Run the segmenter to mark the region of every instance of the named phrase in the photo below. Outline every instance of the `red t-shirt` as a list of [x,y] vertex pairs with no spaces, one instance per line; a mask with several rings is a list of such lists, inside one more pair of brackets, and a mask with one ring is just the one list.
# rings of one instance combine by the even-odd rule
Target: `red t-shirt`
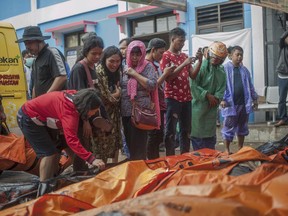
[[[184,102],[191,101],[192,99],[189,82],[189,71],[191,67],[191,65],[189,64],[183,68],[181,72],[179,72],[178,76],[165,84],[165,98],[171,98],[176,100],[180,102]],[[167,67],[171,66],[173,64],[177,67],[183,63],[188,57],[185,53],[175,54],[171,52],[168,49],[163,55],[160,65],[162,72]]]
[[[38,125],[42,124],[49,127],[56,129],[63,129],[64,134],[67,144],[79,157],[88,162],[92,163],[95,158],[92,153],[87,151],[82,145],[77,135],[78,132],[79,114],[77,111],[75,106],[72,101],[65,97],[64,92],[55,91],[40,96],[32,100],[26,102],[23,106],[23,112],[27,115]],[[74,90],[68,90],[65,92],[72,94],[77,92]]]

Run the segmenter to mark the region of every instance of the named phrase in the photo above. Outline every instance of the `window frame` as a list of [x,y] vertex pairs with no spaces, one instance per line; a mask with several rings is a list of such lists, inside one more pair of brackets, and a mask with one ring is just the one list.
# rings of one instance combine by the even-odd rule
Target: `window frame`
[[[157,31],[157,19],[160,18],[166,18],[167,22],[167,28],[169,27],[168,22],[168,17],[175,17],[176,22],[177,20],[176,15],[171,12],[167,12],[165,13],[157,14],[145,17],[137,18],[129,20],[130,32],[131,37],[137,37],[141,36],[154,34],[156,33],[169,32],[169,28],[167,31]],[[152,20],[154,25],[153,32],[151,33],[146,34],[138,35],[135,34],[135,30],[137,23],[141,22],[150,21]]]
[[[244,28],[244,8],[243,3],[239,3],[235,2],[231,3],[232,2],[229,2],[225,3],[221,3],[208,5],[195,8],[196,31],[197,34],[202,34],[218,32],[226,32],[228,31],[223,31],[223,28],[234,25],[236,26],[240,24],[241,28],[237,28],[234,30],[239,30]],[[223,8],[223,5],[229,5],[230,3],[231,7],[233,4],[240,4],[242,5],[242,9],[241,11],[242,15],[241,19],[237,19],[223,22],[222,20],[221,22],[221,5]],[[218,22],[216,23],[207,24],[199,25],[199,23],[198,10],[201,9],[202,10],[206,8],[212,8],[216,6],[217,8],[217,18]],[[217,30],[216,31],[212,30],[210,31],[208,30],[213,28]],[[206,30],[208,32],[202,32]]]
[[[79,50],[81,50],[83,46],[81,39],[81,37],[85,34],[84,30],[80,30],[78,31],[67,33],[63,35],[64,39],[64,55],[67,62],[68,62],[67,56],[68,57],[67,53],[71,51],[76,52],[76,57],[75,61],[76,61],[77,58],[79,53]],[[70,35],[75,35],[77,34],[78,41],[77,44],[79,45],[71,47],[67,47],[67,37],[72,36]],[[73,63],[68,63],[71,70],[75,62],[71,62]]]

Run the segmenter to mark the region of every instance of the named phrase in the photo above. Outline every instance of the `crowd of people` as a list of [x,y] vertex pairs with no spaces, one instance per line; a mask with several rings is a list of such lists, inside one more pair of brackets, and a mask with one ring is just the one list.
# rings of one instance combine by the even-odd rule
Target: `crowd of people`
[[[182,52],[187,32],[177,26],[169,32],[169,44],[159,38],[152,38],[146,47],[142,41],[125,38],[118,43],[118,47],[114,46],[105,47],[102,38],[93,33],[86,33],[82,39],[84,45],[78,56],[77,61],[72,68],[68,79],[65,59],[61,52],[44,42],[50,36],[43,36],[38,26],[25,27],[23,38],[17,42],[24,42],[28,53],[36,58],[30,66],[31,70],[31,98],[20,109],[18,115],[18,124],[24,135],[35,151],[38,157],[42,158],[40,168],[40,182],[52,177],[57,173],[57,164],[59,160],[60,151],[64,149],[74,158],[73,166],[75,170],[86,170],[89,164],[103,169],[109,157],[114,163],[118,162],[119,149],[123,149],[129,160],[141,160],[158,158],[160,145],[164,143],[167,156],[175,155],[176,138],[177,134],[181,153],[190,152],[191,143],[194,150],[205,148],[215,149],[216,141],[216,126],[219,106],[224,119],[222,133],[227,153],[231,154],[229,145],[237,134],[239,148],[243,147],[244,137],[248,135],[248,123],[249,115],[257,106],[257,94],[252,83],[250,73],[243,64],[243,49],[239,46],[233,46],[228,49],[224,43],[216,41],[203,48],[199,48],[193,58]],[[157,125],[155,129],[149,130],[137,127],[132,121],[133,113],[133,108],[136,104],[140,107],[149,109],[154,108],[157,118]],[[96,128],[92,121],[100,117],[104,118],[114,126],[109,131],[100,127]],[[66,142],[58,142],[61,136],[65,138]],[[228,54],[230,60],[223,65]]]

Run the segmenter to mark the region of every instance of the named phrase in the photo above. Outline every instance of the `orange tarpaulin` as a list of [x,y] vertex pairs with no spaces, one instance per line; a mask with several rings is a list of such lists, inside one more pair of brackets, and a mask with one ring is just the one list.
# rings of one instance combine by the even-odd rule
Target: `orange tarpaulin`
[[239,185],[224,183],[190,185],[170,187],[164,190],[148,194],[135,198],[89,210],[73,215],[82,216],[95,216],[105,212],[108,214],[113,212],[116,216],[117,211],[122,215],[146,215],[173,216],[177,215],[186,216],[194,215],[201,216],[212,216],[225,215],[234,216],[279,215],[288,215],[287,198],[287,183],[288,175],[287,173],[260,185]]
[[[0,135],[0,164],[3,164],[2,159],[3,161],[5,159],[24,164],[25,163],[26,163],[25,149],[25,145],[24,136],[18,137],[15,134],[11,133],[8,135]],[[1,171],[1,166],[0,169]]]
[[[288,168],[287,161],[279,159],[287,154],[285,150],[272,157],[268,157],[249,147],[245,147],[237,153],[228,156],[214,150],[204,149],[200,151],[187,153],[180,156],[171,156],[152,161],[137,161],[127,162],[107,170],[90,179],[65,187],[55,192],[53,196],[47,195],[37,199],[0,212],[0,215],[71,215],[76,202],[82,202],[88,204],[83,210],[90,209],[89,205],[96,209],[85,212],[82,215],[93,215],[98,211],[115,209],[125,212],[147,212],[147,215],[175,215],[175,208],[179,214],[179,209],[191,208],[199,215],[209,215],[209,213],[227,215],[262,215],[275,212],[282,214],[287,213],[288,207],[282,200],[288,200],[288,185],[287,178]],[[255,163],[254,171],[238,176],[229,175],[234,166],[245,165],[246,161]],[[274,164],[273,160],[284,162]],[[61,204],[56,200],[62,199]],[[74,213],[80,212],[77,208]],[[149,200],[153,201],[151,206]],[[98,208],[107,205],[108,207]],[[45,205],[42,200],[46,200]]]
[[[33,149],[30,145],[24,138],[24,136],[18,136],[10,132],[9,135],[0,135],[0,170],[26,171],[27,172],[35,175],[39,175],[39,168],[40,160],[36,159],[36,154]],[[71,163],[71,159],[67,157],[62,155],[60,159],[60,165],[61,171],[68,167]]]

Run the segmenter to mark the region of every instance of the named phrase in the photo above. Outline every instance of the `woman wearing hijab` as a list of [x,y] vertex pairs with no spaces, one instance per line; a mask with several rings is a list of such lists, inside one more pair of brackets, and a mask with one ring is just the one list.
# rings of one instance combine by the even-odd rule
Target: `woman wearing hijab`
[[118,154],[122,144],[121,129],[120,102],[121,92],[120,83],[120,73],[122,61],[122,55],[119,49],[115,46],[109,46],[103,51],[102,56],[100,60],[100,64],[96,68],[96,72],[98,80],[97,88],[101,94],[101,98],[103,102],[110,121],[113,125],[112,131],[108,133],[100,131],[94,131],[93,137],[94,143],[92,143],[92,150],[95,156],[101,159],[106,162],[108,158],[112,158],[115,160],[112,162],[118,162]]
[[126,57],[127,67],[127,71],[124,71],[121,81],[121,108],[122,122],[125,136],[127,144],[130,154],[130,160],[145,160],[147,153],[147,130],[138,129],[131,123],[132,103],[137,103],[141,107],[146,108],[150,108],[152,103],[154,103],[157,114],[159,128],[160,126],[160,111],[158,98],[157,85],[157,78],[154,67],[149,61],[145,60],[146,50],[144,43],[140,41],[136,40],[130,43],[127,49]]

